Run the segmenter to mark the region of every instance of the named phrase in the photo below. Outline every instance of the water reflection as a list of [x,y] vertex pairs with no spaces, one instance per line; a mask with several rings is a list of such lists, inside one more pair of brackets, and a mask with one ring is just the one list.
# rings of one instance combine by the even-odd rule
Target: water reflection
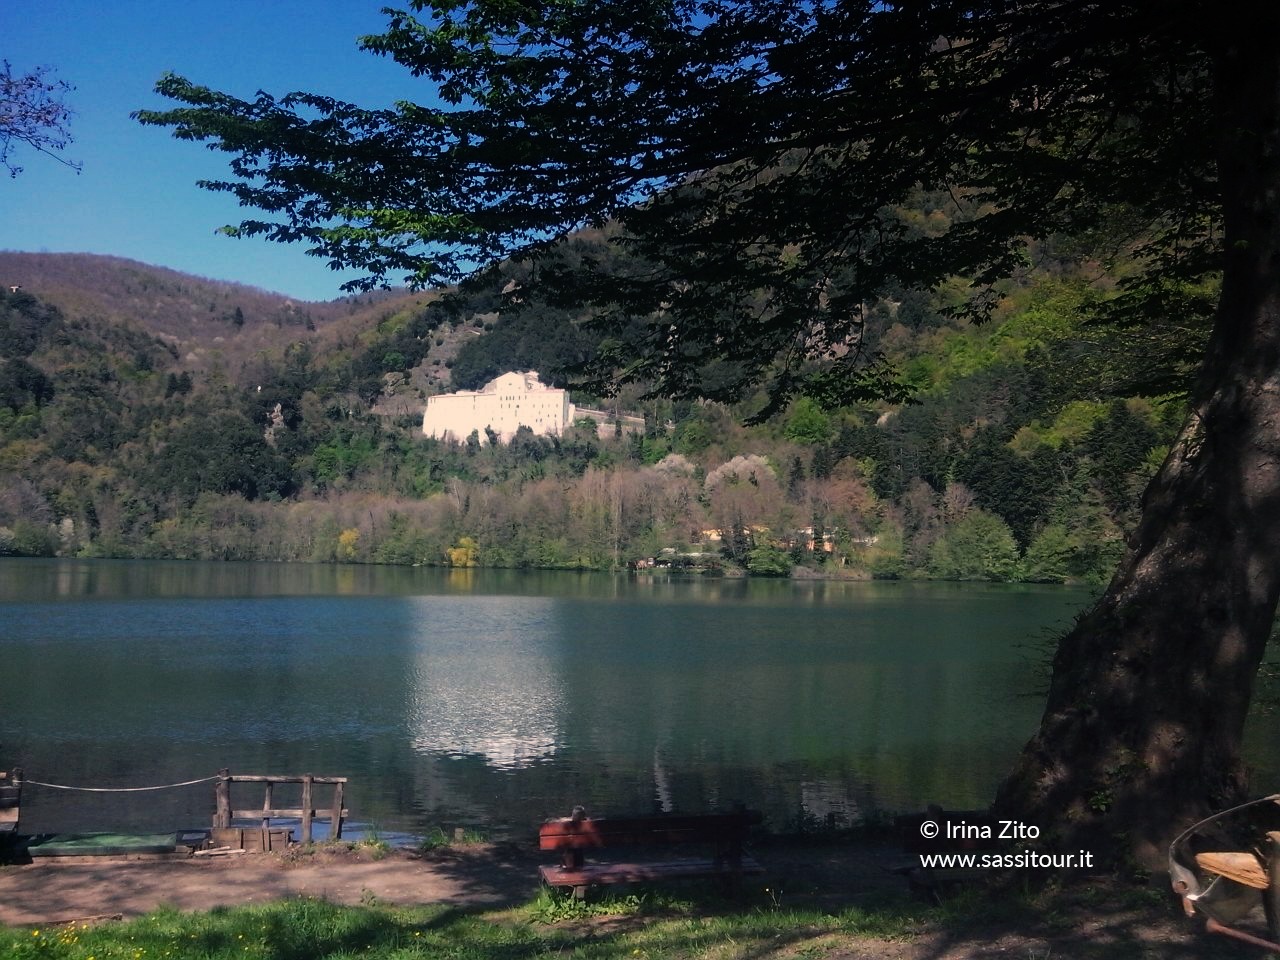
[[[969,585],[708,581],[620,576],[337,566],[0,560],[0,767],[21,763],[32,777],[61,783],[134,786],[194,779],[228,766],[238,773],[347,775],[354,815],[385,830],[423,831],[435,824],[474,824],[522,831],[581,802],[594,811],[701,810],[742,802],[763,809],[774,828],[854,822],[872,812],[941,803],[963,808],[983,803],[1038,718],[1035,652],[1024,643],[1069,620],[1086,596],[1078,591]],[[33,792],[28,829],[190,826],[208,822],[212,791],[199,787],[145,803],[106,797],[91,802]]]
[[494,597],[479,606],[467,598],[432,597],[409,600],[414,620],[412,663],[411,741],[414,749],[454,757],[477,756],[496,768],[514,768],[544,760],[554,754],[561,739],[562,689],[555,661],[555,629],[559,626],[551,614],[556,601],[550,598]]

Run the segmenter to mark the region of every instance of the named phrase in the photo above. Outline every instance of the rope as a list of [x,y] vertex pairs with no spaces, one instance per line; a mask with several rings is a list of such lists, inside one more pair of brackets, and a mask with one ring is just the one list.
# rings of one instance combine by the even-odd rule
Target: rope
[[218,775],[179,783],[143,787],[123,788],[108,788],[72,786],[48,783],[26,779],[20,782],[24,785],[35,785],[49,788],[85,792],[111,793],[124,792],[138,792],[177,788],[211,782],[218,780]]

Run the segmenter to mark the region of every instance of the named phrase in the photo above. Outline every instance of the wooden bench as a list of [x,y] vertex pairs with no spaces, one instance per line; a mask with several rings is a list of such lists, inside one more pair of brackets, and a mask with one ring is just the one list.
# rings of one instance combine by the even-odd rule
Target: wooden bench
[[[742,850],[750,828],[763,820],[759,812],[743,810],[721,814],[592,818],[579,806],[570,817],[547,820],[539,829],[539,849],[560,852],[561,863],[539,867],[542,881],[551,887],[571,887],[580,899],[590,885],[656,881],[688,878],[717,877],[735,885],[743,875],[763,873],[763,868]],[[613,849],[630,853],[630,849],[697,845],[707,849],[710,857],[654,860],[640,859],[604,863],[586,862],[588,852]]]

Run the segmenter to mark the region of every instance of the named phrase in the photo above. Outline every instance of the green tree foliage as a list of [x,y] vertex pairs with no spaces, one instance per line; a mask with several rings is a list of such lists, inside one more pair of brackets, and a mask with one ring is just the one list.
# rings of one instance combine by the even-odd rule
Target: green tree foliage
[[867,563],[868,571],[877,579],[899,579],[907,575],[908,571],[904,557],[904,547],[901,528],[890,522],[882,525]]
[[345,425],[330,432],[326,441],[315,447],[310,459],[310,470],[311,478],[317,489],[343,488],[378,455],[375,438],[369,433]]
[[581,365],[592,353],[596,338],[589,336],[572,321],[566,311],[534,306],[503,315],[487,335],[466,340],[459,350],[451,371],[454,385],[461,389],[478,389],[494,377],[511,370],[536,370],[548,384],[563,384],[567,371]]
[[250,500],[262,497],[287,496],[293,486],[289,466],[263,440],[262,432],[245,418],[224,410],[220,416],[186,421],[171,434],[155,459],[150,479],[154,489],[166,496],[171,494],[188,503],[194,502],[200,493],[237,493]]
[[[1111,507],[1088,432],[1112,407],[1091,400],[1088,416],[1077,417],[1078,401],[1029,403],[1007,385],[1034,380],[1029,362],[1048,363],[1072,346],[1075,326],[1044,355],[944,379],[911,409],[881,418],[874,409],[819,414],[828,443],[786,437],[793,414],[812,405],[801,398],[771,426],[743,428],[731,412],[713,404],[668,404],[655,411],[642,435],[599,438],[590,423],[558,439],[521,429],[509,444],[480,443],[477,449],[421,438],[415,417],[402,424],[371,416],[350,391],[366,374],[351,358],[378,356],[410,330],[449,322],[439,307],[383,320],[355,352],[316,355],[303,343],[261,355],[240,376],[247,388],[166,365],[169,354],[155,351],[152,371],[128,372],[146,341],[108,330],[94,334],[23,293],[9,299],[42,321],[24,341],[22,362],[48,381],[55,418],[23,396],[21,408],[0,407],[0,522],[11,546],[20,521],[22,549],[112,555],[443,564],[449,547],[466,535],[477,544],[477,563],[520,567],[613,568],[672,549],[700,546],[706,529],[740,528],[735,563],[759,575],[771,550],[789,549],[787,561],[837,576],[913,577],[989,575],[938,569],[936,544],[950,536],[980,492],[957,482],[968,462],[1014,464],[1052,453],[1058,472],[1029,473],[1040,484],[991,508],[1006,523],[1028,522],[1036,537],[1054,527],[1071,531],[1068,557],[1050,566],[1036,565],[1036,539],[1027,547],[1027,578],[1095,582],[1108,576],[1140,486],[1168,446],[1154,444],[1123,479],[1128,501]],[[1016,310],[988,331],[947,322],[898,341],[902,353],[925,355],[939,333],[978,340],[1007,339],[1005,325],[1024,327]],[[1166,440],[1168,416],[1135,400],[1122,406]],[[902,491],[879,498],[866,481],[883,475],[882,463],[892,466]],[[1035,414],[1052,427],[1022,432],[1004,447],[1002,437]],[[937,449],[912,461],[930,477],[906,473],[902,451]],[[285,421],[267,443],[263,428],[278,403]],[[353,550],[343,550],[340,534],[358,530]],[[808,547],[826,537],[835,547],[831,554]],[[457,301],[488,309],[488,301],[467,296]],[[73,535],[50,535],[66,521]],[[673,442],[690,452],[669,458]]]
[[746,554],[746,567],[752,574],[760,576],[784,577],[790,574],[792,567],[791,559],[786,552],[774,546],[766,544],[756,546]]
[[1159,437],[1154,428],[1131,410],[1123,401],[1115,400],[1110,406],[1105,417],[1099,420],[1090,431],[1083,444],[1083,453],[1092,459],[1095,473],[1108,506],[1117,512],[1133,502],[1134,473],[1143,465],[1148,452],[1157,444]]
[[0,356],[17,359],[30,356],[42,342],[60,333],[63,327],[63,320],[59,311],[43,303],[30,294],[20,290],[16,292],[0,294]]
[[1061,524],[1051,524],[1043,528],[1032,543],[1028,546],[1025,558],[1025,577],[1032,582],[1064,583],[1072,576],[1073,550],[1069,531]]
[[191,393],[193,386],[193,381],[189,372],[184,371],[180,374],[169,373],[166,379],[165,400],[176,395],[185,396]]
[[[756,543],[787,545],[794,561],[837,576],[934,577],[930,549],[959,520],[941,505],[948,478],[964,480],[971,462],[982,468],[970,488],[978,504],[1036,536],[1046,525],[1061,524],[1073,532],[1069,567],[1028,568],[1025,576],[1070,581],[1105,579],[1141,486],[1168,447],[1168,417],[1135,401],[1123,407],[1160,436],[1113,488],[1128,498],[1116,507],[1108,495],[1088,432],[1111,408],[1104,402],[1030,400],[1016,385],[1036,379],[1029,363],[1052,365],[1074,344],[1075,325],[1041,357],[1021,350],[1023,359],[940,380],[918,404],[883,418],[873,409],[833,414],[800,397],[772,428],[741,428],[730,411],[713,404],[667,404],[653,410],[644,434],[600,439],[590,423],[562,438],[540,437],[525,427],[506,445],[482,443],[475,450],[417,437],[417,418],[397,424],[371,416],[354,394],[388,352],[423,349],[419,338],[450,323],[457,310],[492,310],[493,298],[470,292],[381,320],[355,351],[317,354],[304,342],[259,355],[239,375],[247,390],[214,377],[195,377],[135,332],[90,329],[23,292],[0,296],[14,360],[5,360],[7,406],[0,405],[0,491],[6,462],[35,480],[41,531],[66,519],[77,532],[53,549],[99,554],[333,560],[342,530],[360,529],[356,561],[438,563],[459,535],[479,537],[485,565],[613,568],[677,545],[698,543],[704,529],[732,528],[734,516],[767,532]],[[212,497],[237,496],[253,502],[374,494],[399,504],[391,517],[372,524],[335,507],[329,533],[295,537],[266,515],[198,508]],[[1026,325],[1015,310],[989,329],[934,324],[896,342],[900,354],[924,356],[940,341],[952,354],[981,353],[990,341],[1015,342]],[[544,493],[526,498],[545,479],[575,486],[602,469],[617,489],[581,512]],[[710,475],[740,452],[769,467],[712,493],[693,474]],[[1000,467],[1025,481],[1018,495],[988,498],[982,479]],[[428,523],[407,504],[460,494],[458,515],[430,512]],[[674,446],[686,452],[669,489],[644,468],[662,462]],[[486,487],[516,505],[502,524],[483,518]],[[832,539],[834,554],[809,550],[805,526]],[[1037,276],[1022,298],[1041,303],[1038,287],[1063,283]],[[265,425],[278,404],[284,423],[265,443]],[[30,511],[24,506],[0,518],[7,530]],[[217,515],[231,525],[216,537],[204,527]],[[1029,465],[1052,453],[1055,470],[1036,472]],[[960,351],[950,341],[971,336],[979,346]],[[905,519],[910,537],[904,546],[895,518]],[[736,560],[751,570],[745,543]]]
[[[1125,5],[1105,16],[1067,4],[965,6],[815,5],[785,0],[748,0],[734,4],[524,5],[441,1],[394,13],[387,32],[361,42],[433,81],[444,107],[405,103],[391,110],[368,110],[307,93],[242,101],[169,75],[159,89],[185,106],[138,116],[235,153],[242,180],[209,184],[283,218],[246,221],[229,232],[308,242],[333,262],[430,283],[526,249],[541,257],[546,239],[612,216],[637,265],[599,280],[601,256],[556,257],[529,290],[570,290],[602,311],[594,320],[613,338],[599,359],[668,393],[703,389],[714,367],[726,391],[765,378],[776,400],[799,388],[822,397],[844,388],[886,386],[860,349],[864,304],[962,272],[986,282],[1012,269],[1030,238],[1090,232],[1110,240],[1122,204],[1130,225],[1156,226],[1144,253],[1156,267],[1175,248],[1187,266],[1212,249],[1213,237],[1161,222],[1169,197],[1160,185],[1178,183],[1186,217],[1203,218],[1213,210],[1202,173],[1212,160],[1207,138],[1188,136],[1174,166],[1158,150],[1171,123],[1186,131],[1206,121],[1203,99],[1192,84],[1167,84],[1168,75],[1199,76],[1205,55],[1193,44],[1139,42],[1153,26],[1139,5]],[[932,309],[908,291],[895,306],[904,323],[917,327],[931,322]],[[892,206],[923,193],[938,204],[908,218]],[[1161,284],[1166,302],[1179,289]],[[680,338],[664,333],[674,319]]]
[[1001,439],[1004,431],[984,431],[956,463],[956,477],[974,491],[981,506],[1005,519],[1020,543],[1025,545],[1032,539],[1036,526],[1046,514],[1060,481],[1058,460],[1050,448],[1038,450],[1030,457],[1020,457]]
[[1102,586],[1111,575],[1120,558],[1122,545],[1118,529],[1108,524],[1099,515],[1089,516],[1082,510],[1077,518],[1078,525],[1070,527],[1055,522],[1044,527],[1027,549],[1024,560],[1023,577],[1031,582],[1085,582]]
[[813,400],[807,397],[802,397],[795,402],[787,418],[783,434],[788,438],[802,443],[813,444],[822,443],[829,439],[832,429],[830,419]]
[[0,553],[6,552],[16,556],[39,557],[51,557],[56,555],[59,547],[58,539],[48,525],[26,519],[17,521],[11,530],[7,530],[8,535],[0,545]]
[[940,579],[1009,581],[1019,578],[1019,552],[1011,530],[1000,518],[981,509],[975,509],[934,543],[930,550],[929,569],[932,575]]
[[696,419],[685,421],[678,427],[673,447],[677,452],[687,455],[695,455],[704,452],[712,441],[710,430],[705,422]]
[[7,407],[16,413],[27,408],[38,408],[46,404],[53,398],[54,390],[53,384],[39,369],[22,359],[0,359],[0,406]]

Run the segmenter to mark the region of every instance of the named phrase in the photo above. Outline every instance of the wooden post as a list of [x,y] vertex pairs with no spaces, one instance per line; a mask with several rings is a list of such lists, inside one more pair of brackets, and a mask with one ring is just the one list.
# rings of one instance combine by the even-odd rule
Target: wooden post
[[267,781],[265,785],[265,791],[263,807],[264,813],[262,821],[262,829],[264,833],[269,830],[270,824],[270,820],[267,811],[273,810],[272,796],[273,798],[273,781]]
[[341,781],[334,785],[333,807],[331,817],[330,840],[341,840],[343,802],[344,798],[344,785]]
[[15,767],[8,774],[0,770],[0,834],[9,835],[17,832],[20,816],[23,775],[22,768]]
[[215,785],[215,812],[213,820],[213,829],[229,829],[231,825],[229,785],[229,768],[223,768],[218,771],[218,779]]
[[312,821],[314,812],[313,795],[313,774],[303,774],[302,783],[301,843],[309,845],[312,841]]

